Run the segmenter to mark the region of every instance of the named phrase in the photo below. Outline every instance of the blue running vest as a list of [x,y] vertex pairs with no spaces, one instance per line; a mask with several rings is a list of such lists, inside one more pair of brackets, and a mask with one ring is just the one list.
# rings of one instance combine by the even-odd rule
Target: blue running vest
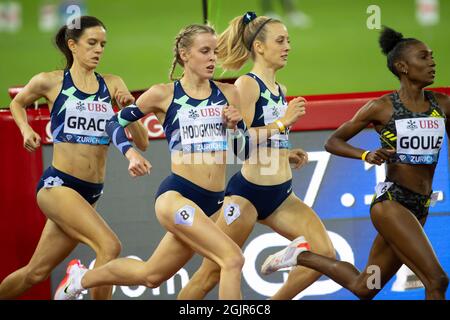
[[181,151],[185,153],[223,151],[227,150],[227,141],[226,128],[224,125],[222,117],[222,110],[228,103],[227,99],[214,82],[210,80],[211,93],[209,97],[203,100],[199,100],[188,96],[183,89],[179,80],[174,82],[174,95],[171,103],[167,111],[163,126],[166,138],[168,142],[170,151]]
[[[260,95],[255,105],[255,110],[254,117],[252,121],[251,127],[261,127],[269,124],[283,117],[286,111],[288,105],[284,95],[279,85],[278,84],[279,95],[277,96],[273,94],[259,77],[252,73],[245,74],[256,80],[260,89]],[[289,128],[286,128],[285,133],[275,134],[267,140],[267,144],[264,142],[259,144],[259,146],[265,146],[273,148],[286,149],[290,149],[289,136]]]
[[96,145],[107,145],[111,142],[105,130],[106,121],[110,119],[114,114],[111,103],[111,96],[104,80],[99,74],[95,73],[99,84],[99,90],[94,94],[87,94],[79,90],[74,84],[69,70],[64,70],[64,75],[62,88],[54,103],[51,113],[51,130],[54,143],[66,142]]

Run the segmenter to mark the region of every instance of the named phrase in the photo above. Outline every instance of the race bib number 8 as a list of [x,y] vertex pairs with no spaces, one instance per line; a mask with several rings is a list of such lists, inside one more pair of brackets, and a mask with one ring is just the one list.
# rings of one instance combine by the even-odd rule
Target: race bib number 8
[[192,225],[194,221],[195,212],[195,208],[192,207],[188,205],[186,205],[177,211],[175,215],[175,224],[180,224],[189,226],[193,226]]

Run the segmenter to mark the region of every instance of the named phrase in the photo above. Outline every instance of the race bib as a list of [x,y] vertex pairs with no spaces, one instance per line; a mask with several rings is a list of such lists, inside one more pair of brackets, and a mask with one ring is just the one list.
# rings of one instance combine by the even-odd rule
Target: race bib
[[73,99],[65,102],[66,109],[65,116],[64,133],[69,134],[96,137],[108,137],[105,129],[106,121],[110,119],[114,116],[114,112],[110,103],[95,101],[82,101],[77,99]]
[[397,120],[395,122],[397,133],[397,153],[400,160],[405,163],[416,164],[432,164],[436,162],[442,145],[444,140],[445,126],[444,118],[410,118]]
[[227,144],[226,129],[223,123],[222,114],[223,106],[212,105],[214,106],[206,106],[191,108],[185,108],[178,110],[181,141],[182,147],[184,151],[195,152],[222,151],[227,149]]
[[391,186],[393,185],[393,182],[381,182],[377,184],[375,188],[376,196],[376,198],[378,198],[388,191]]
[[228,205],[227,206],[224,210],[224,217],[226,221],[227,225],[229,225],[235,221],[240,215],[240,206],[237,204],[232,203]]
[[192,225],[194,221],[195,212],[195,208],[192,207],[188,205],[185,205],[185,206],[178,210],[175,214],[175,224],[179,224],[183,225],[192,226]]
[[430,207],[434,207],[437,202],[438,200],[439,202],[439,198],[440,192],[433,192],[430,197]]

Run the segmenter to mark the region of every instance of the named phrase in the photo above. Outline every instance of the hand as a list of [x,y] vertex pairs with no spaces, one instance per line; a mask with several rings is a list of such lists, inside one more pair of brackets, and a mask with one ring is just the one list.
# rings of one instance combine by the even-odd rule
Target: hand
[[238,109],[233,106],[227,106],[223,108],[223,116],[225,124],[228,129],[235,129],[238,122],[242,120],[242,117]]
[[397,152],[395,151],[397,150],[393,149],[379,148],[379,149],[369,152],[366,156],[365,161],[371,164],[373,164],[380,165],[384,163]]
[[35,132],[32,128],[27,128],[23,133],[23,145],[26,150],[30,152],[34,152],[40,145],[41,139],[40,135]]
[[289,155],[289,162],[292,166],[293,169],[298,169],[302,167],[304,165],[308,163],[308,154],[302,149],[291,149]]
[[132,96],[130,92],[124,91],[117,91],[115,95],[115,99],[119,109],[121,109],[135,102],[135,98]]
[[149,161],[145,159],[142,155],[132,148],[130,148],[125,154],[125,155],[129,161],[129,165],[128,169],[129,173],[132,177],[142,176],[146,174],[150,174],[151,169],[152,167]]
[[306,111],[305,104],[306,106],[306,100],[302,97],[296,97],[290,101],[283,117],[280,119],[286,128],[292,126],[301,116],[305,115]]

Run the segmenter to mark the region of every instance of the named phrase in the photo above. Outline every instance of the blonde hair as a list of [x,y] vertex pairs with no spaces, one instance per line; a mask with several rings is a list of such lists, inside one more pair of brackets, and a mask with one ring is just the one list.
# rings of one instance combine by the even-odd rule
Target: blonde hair
[[220,66],[225,70],[239,70],[246,62],[250,57],[254,58],[253,45],[254,41],[257,40],[263,42],[266,40],[266,30],[265,25],[272,23],[281,23],[281,21],[264,16],[260,16],[251,21],[247,24],[244,24],[244,16],[240,16],[233,18],[225,31],[218,36],[218,58]]
[[169,78],[171,81],[176,80],[173,76],[177,63],[184,68],[184,63],[180,56],[179,51],[180,49],[184,49],[189,50],[192,45],[194,37],[198,34],[205,33],[209,33],[215,35],[216,33],[212,26],[207,25],[193,24],[186,27],[179,32],[175,39],[173,50],[173,56],[174,54],[172,65],[169,72]]

